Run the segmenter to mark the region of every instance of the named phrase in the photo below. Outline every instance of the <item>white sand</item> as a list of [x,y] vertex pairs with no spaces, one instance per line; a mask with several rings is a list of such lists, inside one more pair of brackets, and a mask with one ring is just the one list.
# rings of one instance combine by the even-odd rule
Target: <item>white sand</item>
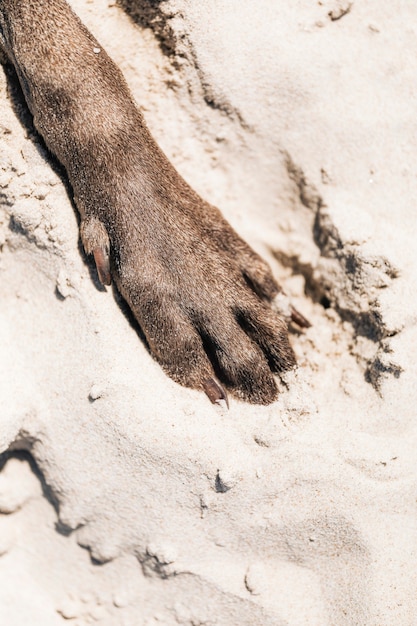
[[154,28],[175,53],[174,64],[161,51],[153,31],[139,27],[116,6],[104,0],[74,0],[71,4],[122,68],[156,138],[183,175],[204,197],[218,205],[237,230],[269,260],[278,279],[313,325],[306,333],[291,333],[300,368],[286,377],[278,402],[269,407],[254,407],[232,400],[228,413],[212,407],[203,394],[178,387],[155,364],[122,313],[112,291],[98,292],[79,248],[77,218],[63,185],[40,147],[29,138],[10,107],[3,74],[0,79],[0,339],[0,451],[12,453],[0,472],[0,623],[9,626],[95,623],[108,626],[286,626],[410,626],[417,623],[417,483],[416,442],[417,395],[414,368],[417,340],[416,255],[417,5],[399,0],[324,1],[242,0],[169,0],[156,8]]

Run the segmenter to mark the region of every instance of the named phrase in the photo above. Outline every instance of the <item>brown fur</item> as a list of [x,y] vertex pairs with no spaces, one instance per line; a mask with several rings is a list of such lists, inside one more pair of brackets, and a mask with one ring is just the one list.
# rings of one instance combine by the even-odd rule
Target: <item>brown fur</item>
[[226,396],[215,379],[216,375],[237,395],[250,402],[267,404],[276,398],[277,388],[272,373],[287,370],[295,365],[294,354],[289,344],[286,325],[270,307],[270,302],[279,290],[266,263],[237,235],[218,210],[200,198],[179,175],[153,140],[120,72],[100,45],[82,24],[64,0],[0,0],[0,44],[16,70],[37,129],[50,149],[64,165],[74,192],[74,198],[81,215],[81,236],[86,253],[94,253],[100,280],[110,282],[110,274],[129,305],[145,334],[152,353],[169,375],[181,384],[205,390],[212,402]]

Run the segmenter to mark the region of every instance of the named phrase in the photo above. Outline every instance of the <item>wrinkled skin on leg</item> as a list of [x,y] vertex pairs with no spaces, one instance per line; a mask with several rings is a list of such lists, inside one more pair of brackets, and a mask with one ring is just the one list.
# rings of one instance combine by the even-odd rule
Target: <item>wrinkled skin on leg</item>
[[14,65],[37,129],[50,149],[66,168],[81,217],[81,235],[85,251],[94,256],[100,281],[108,286],[112,279],[132,310],[145,335],[152,353],[168,375],[181,384],[205,391],[212,402],[228,399],[220,381],[237,396],[249,402],[267,404],[276,399],[277,389],[273,373],[288,370],[296,364],[288,339],[286,324],[271,308],[270,303],[279,290],[267,264],[239,237],[217,209],[200,198],[179,175],[153,140],[119,70],[63,0],[0,0],[0,43],[9,61]]

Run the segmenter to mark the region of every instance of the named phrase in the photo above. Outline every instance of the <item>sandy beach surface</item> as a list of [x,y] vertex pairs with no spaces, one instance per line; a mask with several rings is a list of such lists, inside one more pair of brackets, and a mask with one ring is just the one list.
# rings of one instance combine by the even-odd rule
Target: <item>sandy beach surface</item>
[[272,406],[256,407],[231,399],[229,411],[212,406],[204,395],[172,383],[148,354],[115,291],[98,289],[94,267],[81,250],[76,213],[61,173],[25,121],[28,114],[7,94],[12,87],[0,71],[0,623],[6,626],[57,626],[63,624],[117,626],[410,626],[417,625],[417,384],[415,372],[417,337],[416,258],[417,194],[417,4],[400,0],[256,0],[122,0],[72,0],[71,5],[121,68],[155,138],[182,175],[205,198],[219,207],[233,226],[268,262],[295,306],[313,323],[310,329],[289,331],[299,367],[279,380],[280,397]]

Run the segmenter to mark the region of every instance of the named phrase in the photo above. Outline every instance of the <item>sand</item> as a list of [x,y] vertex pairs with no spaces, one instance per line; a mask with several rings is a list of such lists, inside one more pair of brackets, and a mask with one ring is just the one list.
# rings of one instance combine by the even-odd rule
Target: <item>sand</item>
[[281,379],[279,401],[268,407],[250,406],[232,399],[229,412],[211,406],[203,394],[182,388],[166,377],[144,348],[112,289],[98,290],[93,268],[80,249],[77,218],[61,175],[32,133],[21,124],[8,99],[6,77],[0,76],[0,401],[0,623],[9,626],[37,625],[192,626],[412,626],[417,620],[417,484],[416,439],[417,396],[414,372],[417,340],[416,260],[414,239],[416,230],[417,6],[400,0],[326,1],[169,0],[162,2],[124,2],[130,16],[112,1],[73,0],[71,4],[123,71],[157,141],[183,175],[203,197],[216,204],[241,235],[267,259],[295,306],[313,322],[307,331],[290,330],[299,368]]

